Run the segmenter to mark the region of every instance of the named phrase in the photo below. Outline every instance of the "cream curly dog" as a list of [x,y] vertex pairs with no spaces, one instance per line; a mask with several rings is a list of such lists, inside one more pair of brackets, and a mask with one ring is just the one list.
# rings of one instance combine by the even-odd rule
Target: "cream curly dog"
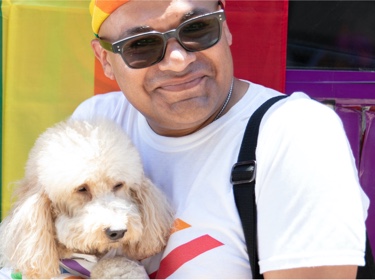
[[91,278],[147,278],[147,273],[137,261],[157,253],[163,249],[170,232],[173,221],[173,214],[165,198],[144,174],[140,156],[129,139],[118,126],[110,121],[103,120],[89,121],[68,120],[57,124],[48,130],[39,137],[30,153],[26,166],[25,177],[19,183],[16,194],[18,200],[0,226],[0,266],[11,267],[16,271],[20,271],[25,278],[50,278],[60,274],[59,263],[61,259],[71,258],[75,254],[91,254],[99,260],[91,272]]

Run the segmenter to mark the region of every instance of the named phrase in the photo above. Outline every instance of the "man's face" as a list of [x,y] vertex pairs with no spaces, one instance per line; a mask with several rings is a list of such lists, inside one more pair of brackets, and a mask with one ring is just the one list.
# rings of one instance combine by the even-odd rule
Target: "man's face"
[[[99,47],[97,43],[93,43],[94,49],[102,63],[107,76],[116,80],[127,98],[146,118],[150,126],[156,133],[169,136],[179,136],[189,134],[210,123],[220,110],[228,93],[233,75],[232,59],[229,46],[231,45],[231,35],[225,21],[224,23],[221,40],[214,46],[205,50],[197,52],[188,52],[173,38],[168,40],[165,56],[161,62],[143,69],[132,69],[125,64],[120,55],[109,52]],[[112,42],[134,35],[134,30],[139,30],[139,33],[153,30],[163,32],[176,28],[184,21],[203,13],[215,12],[220,8],[217,1],[161,0],[132,0],[119,8],[105,20],[100,29],[99,36],[107,41]]]

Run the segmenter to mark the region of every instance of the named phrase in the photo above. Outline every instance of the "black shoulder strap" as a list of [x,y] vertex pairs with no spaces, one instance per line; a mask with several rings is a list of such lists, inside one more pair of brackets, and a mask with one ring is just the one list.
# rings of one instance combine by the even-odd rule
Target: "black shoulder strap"
[[[252,273],[254,279],[262,279],[263,277],[259,271],[257,240],[257,216],[255,198],[255,183],[256,161],[255,153],[256,149],[260,123],[264,115],[271,106],[278,101],[286,97],[286,95],[274,97],[268,100],[259,107],[250,118],[245,131],[240,150],[238,161],[232,168],[231,181],[233,185],[235,200],[243,228],[249,256]],[[358,267],[357,279],[375,279],[375,265],[369,240],[366,235],[366,246],[365,259],[366,265],[362,267]]]
[[259,279],[263,278],[259,271],[257,241],[257,219],[255,199],[255,183],[256,161],[255,152],[257,145],[257,141],[259,130],[259,126],[263,116],[272,105],[281,99],[285,98],[287,96],[283,95],[274,97],[268,100],[259,107],[249,119],[242,142],[238,158],[238,162],[234,165],[232,170],[231,181],[233,185],[235,200],[242,224],[245,235],[245,239],[250,260],[250,264],[252,271],[253,279]]

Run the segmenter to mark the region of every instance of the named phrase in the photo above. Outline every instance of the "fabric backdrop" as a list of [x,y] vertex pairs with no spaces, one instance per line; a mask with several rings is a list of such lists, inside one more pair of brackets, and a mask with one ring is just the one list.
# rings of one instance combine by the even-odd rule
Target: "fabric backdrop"
[[[11,195],[14,182],[22,178],[28,153],[40,133],[57,122],[66,119],[80,102],[94,94],[104,93],[117,88],[116,84],[104,77],[100,66],[93,56],[90,45],[93,36],[88,9],[89,0],[1,0],[1,52],[2,72],[0,76],[2,140],[1,145],[1,213],[3,218],[9,209],[12,201]],[[236,1],[226,0],[227,20],[233,35],[233,52],[236,76],[283,91],[285,83],[287,21],[288,4],[287,0],[265,1]]]

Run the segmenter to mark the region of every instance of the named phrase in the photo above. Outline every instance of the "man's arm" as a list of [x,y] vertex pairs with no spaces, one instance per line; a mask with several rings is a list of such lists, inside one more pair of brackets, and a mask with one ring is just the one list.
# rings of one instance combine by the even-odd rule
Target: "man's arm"
[[305,268],[298,268],[281,270],[269,271],[263,274],[265,279],[336,279],[355,279],[357,272],[357,266],[351,265],[345,266],[325,266]]

